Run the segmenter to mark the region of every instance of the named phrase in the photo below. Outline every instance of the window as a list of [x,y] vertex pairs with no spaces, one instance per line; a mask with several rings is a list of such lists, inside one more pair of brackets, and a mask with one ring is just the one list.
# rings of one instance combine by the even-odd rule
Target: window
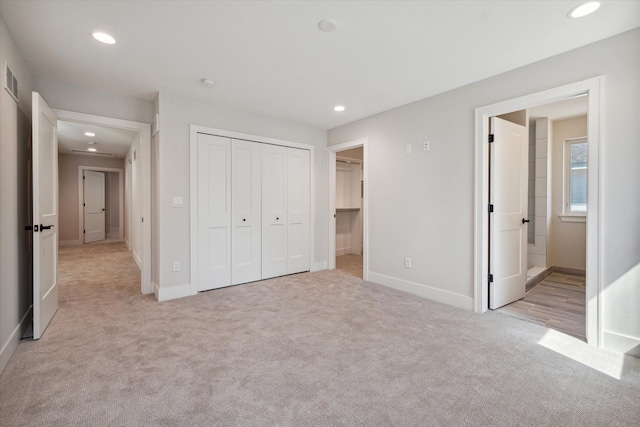
[[580,216],[585,217],[587,210],[587,178],[588,164],[587,160],[588,150],[587,138],[576,138],[564,141],[564,175],[563,216]]

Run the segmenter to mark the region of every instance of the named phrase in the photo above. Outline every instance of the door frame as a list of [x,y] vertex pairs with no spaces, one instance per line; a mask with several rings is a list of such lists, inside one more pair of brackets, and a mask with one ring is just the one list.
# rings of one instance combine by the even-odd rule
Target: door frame
[[308,144],[255,135],[191,124],[190,129],[190,253],[190,295],[195,295],[199,292],[198,273],[198,201],[198,190],[197,186],[198,176],[198,134],[201,133],[228,138],[301,149],[309,150],[309,200],[309,265],[310,271],[315,271],[315,238],[315,146]]
[[328,269],[335,269],[336,257],[336,224],[334,216],[336,212],[335,204],[336,194],[336,167],[337,153],[346,150],[361,147],[363,148],[363,210],[363,280],[368,280],[369,272],[369,217],[368,174],[369,170],[368,151],[368,137],[364,137],[357,139],[333,145],[328,147],[328,175],[329,179],[328,190],[328,227],[329,231],[328,240]]
[[124,191],[123,174],[124,170],[119,168],[100,167],[92,166],[78,166],[78,198],[79,204],[78,208],[79,216],[79,234],[80,245],[84,244],[83,229],[84,231],[84,194],[83,190],[84,184],[83,176],[85,171],[108,172],[118,172],[119,183],[118,188],[119,193],[118,197],[119,201],[119,232],[118,241],[124,241]]
[[[154,290],[151,280],[151,224],[152,220],[151,213],[151,127],[149,123],[138,122],[64,110],[53,109],[59,120],[77,123],[95,125],[127,130],[138,133],[140,140],[140,154],[142,185],[141,239],[142,243],[140,258],[141,264],[141,294],[152,294]],[[96,170],[95,166],[89,168]]]
[[476,108],[475,117],[474,164],[475,164],[474,188],[474,311],[481,314],[488,310],[488,245],[489,237],[488,224],[489,220],[488,205],[488,121],[490,117],[547,104],[582,95],[588,95],[588,182],[586,269],[586,334],[587,342],[598,347],[602,346],[602,304],[600,296],[602,291],[601,223],[600,219],[602,208],[600,195],[602,186],[600,177],[602,132],[601,121],[603,113],[602,104],[604,77],[600,76],[570,84]]

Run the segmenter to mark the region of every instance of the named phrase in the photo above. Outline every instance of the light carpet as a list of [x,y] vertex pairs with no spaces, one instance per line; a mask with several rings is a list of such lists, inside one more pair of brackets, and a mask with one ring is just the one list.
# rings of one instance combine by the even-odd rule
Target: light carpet
[[617,357],[567,336],[567,344],[578,345],[578,354],[595,359],[620,361],[618,380],[539,344],[549,331],[541,326],[492,312],[478,315],[370,283],[334,270],[300,274],[207,292],[192,297],[159,303],[151,296],[139,295],[139,272],[122,244],[108,244],[60,249],[60,309],[40,341],[23,340],[0,378],[0,426],[306,426],[351,425],[374,426],[475,425],[640,426],[640,359]]

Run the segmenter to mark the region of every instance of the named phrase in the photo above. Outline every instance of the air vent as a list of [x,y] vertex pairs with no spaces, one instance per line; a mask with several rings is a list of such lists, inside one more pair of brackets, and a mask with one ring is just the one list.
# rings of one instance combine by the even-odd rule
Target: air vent
[[15,76],[12,71],[9,67],[7,61],[5,61],[5,88],[16,102],[18,102],[18,82]]
[[112,153],[104,152],[90,152],[86,150],[78,149],[70,149],[69,151],[76,154],[90,155],[105,156],[113,156],[113,154]]

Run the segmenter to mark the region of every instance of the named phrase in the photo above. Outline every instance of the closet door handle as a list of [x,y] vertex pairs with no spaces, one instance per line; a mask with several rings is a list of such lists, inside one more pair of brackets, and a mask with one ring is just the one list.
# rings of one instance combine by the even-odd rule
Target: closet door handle
[[522,218],[522,224],[528,223],[531,221],[528,219]]
[[243,218],[243,222],[246,222],[246,218]]
[[279,219],[279,217],[276,217],[276,221],[280,220]]

